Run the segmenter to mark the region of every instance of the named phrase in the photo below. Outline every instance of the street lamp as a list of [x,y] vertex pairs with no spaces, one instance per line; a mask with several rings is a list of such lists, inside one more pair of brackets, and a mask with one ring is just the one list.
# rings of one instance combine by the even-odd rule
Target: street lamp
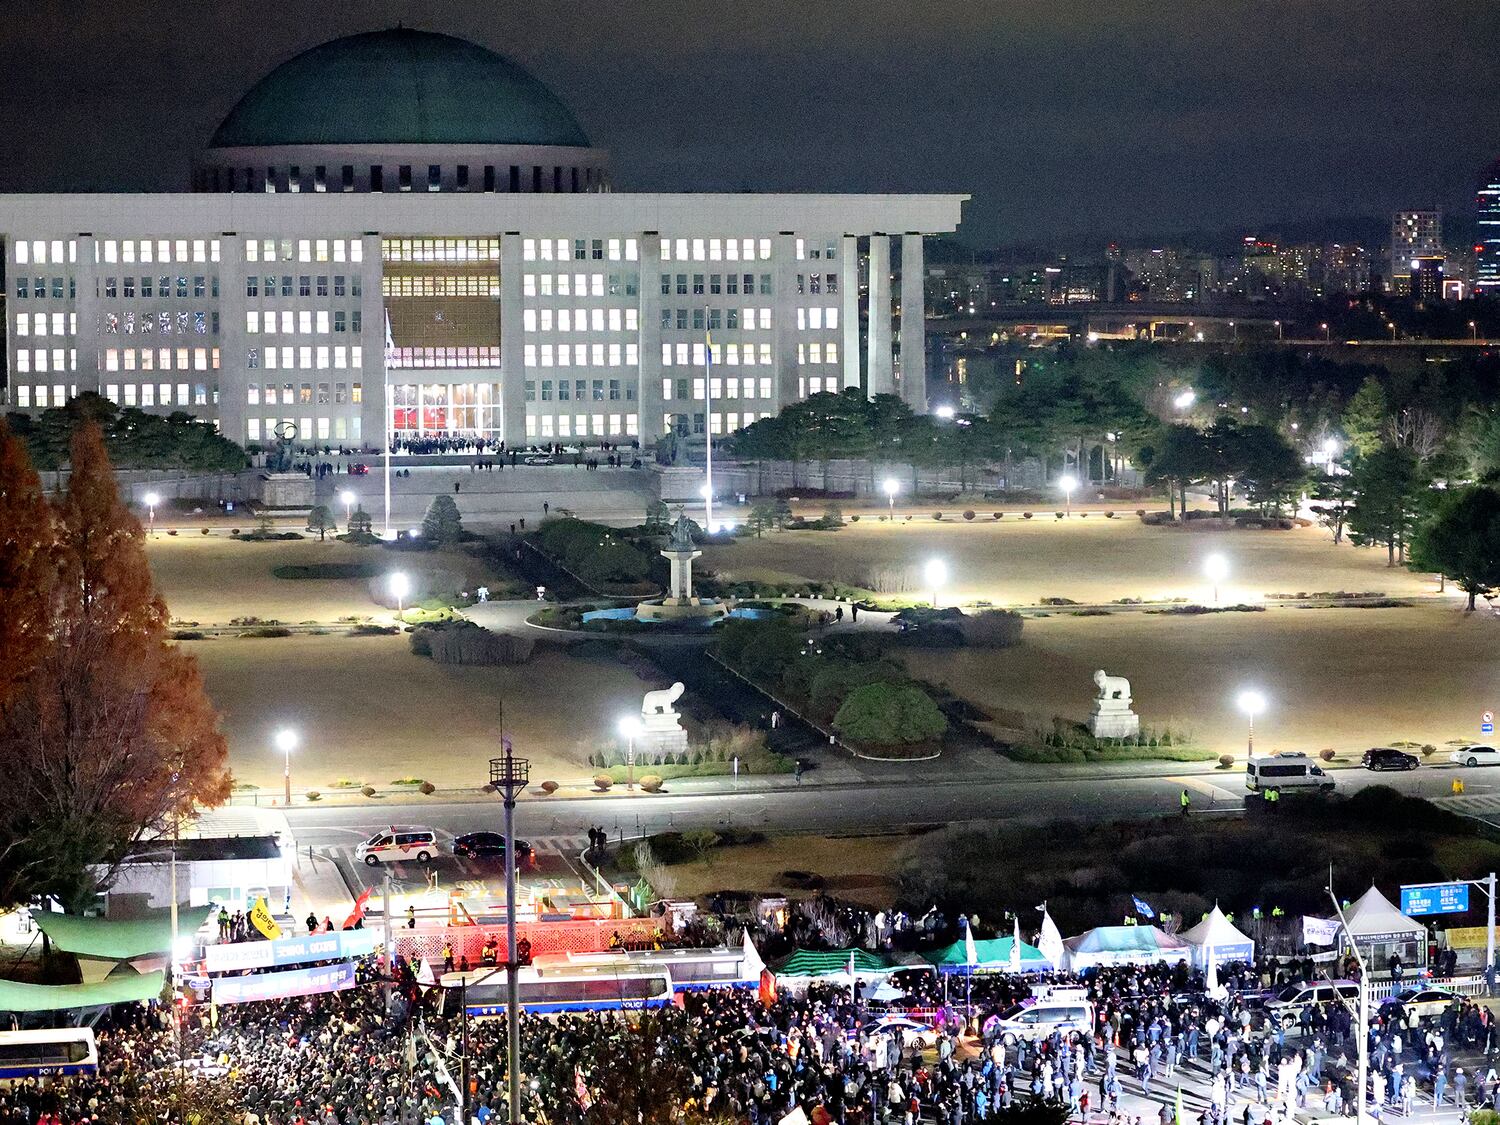
[[1325,472],[1331,474],[1333,463],[1339,452],[1340,444],[1337,438],[1330,436],[1324,439],[1322,446],[1325,462]]
[[934,558],[927,561],[924,567],[924,575],[927,585],[931,588],[933,607],[938,609],[939,599],[939,590],[946,582],[948,578],[948,566],[942,559]]
[[1327,322],[1321,322],[1320,327],[1323,334],[1325,342],[1326,343],[1330,342],[1329,325]]
[[398,620],[403,619],[404,611],[404,600],[409,593],[410,583],[408,576],[403,572],[398,571],[392,573],[388,578],[390,592],[397,601],[398,605]]
[[153,538],[155,537],[154,523],[155,517],[155,510],[160,501],[159,494],[153,491],[145,493],[143,500],[148,508],[148,520],[150,533]]
[[1194,405],[1196,398],[1196,392],[1191,388],[1186,388],[1178,393],[1172,400],[1174,408],[1179,411],[1185,411],[1189,409]]
[[1213,587],[1213,604],[1217,605],[1219,601],[1219,586],[1227,577],[1229,573],[1229,564],[1224,555],[1216,553],[1208,556],[1204,563],[1205,574],[1209,579]]
[[1078,479],[1073,474],[1064,474],[1059,483],[1065,495],[1065,505],[1066,515],[1071,516],[1071,495],[1078,485]]
[[943,404],[938,406],[933,410],[933,414],[940,419],[949,420],[953,419],[955,415],[955,408],[950,404]]
[[1471,334],[1471,340],[1477,341],[1477,326],[1476,322],[1471,320],[1467,323]]
[[1274,321],[1274,325],[1276,329],[1278,342],[1280,342],[1283,338],[1282,322],[1279,319]]
[[344,505],[346,510],[346,532],[348,529],[348,525],[352,517],[352,509],[356,501],[356,497],[352,490],[345,490],[340,492],[340,499]]
[[627,744],[627,790],[634,791],[634,774],[636,739],[644,732],[644,727],[640,717],[633,715],[625,715],[618,721],[618,731]]
[[894,500],[899,488],[898,482],[893,478],[886,478],[883,483],[883,489],[888,498],[889,511],[891,521],[894,522]]
[[299,739],[296,731],[290,728],[282,728],[276,732],[274,739],[275,747],[284,754],[284,794],[285,804],[289,806],[291,802],[291,789],[290,772],[291,754],[298,744]]
[[1232,338],[1232,342],[1237,342],[1237,330],[1235,321],[1231,320],[1227,322],[1231,330]]
[[[504,812],[507,953],[506,959],[507,999],[506,1003],[508,1104],[510,1125],[520,1125],[520,1049],[517,944],[516,935],[516,882],[514,820],[516,798],[529,782],[529,763],[527,759],[513,757],[510,739],[502,735],[503,757],[489,760],[489,778],[491,788],[502,795]],[[468,1087],[466,1074],[462,1093],[464,1106],[467,1112]],[[465,1112],[464,1125],[469,1121]]]
[[1247,745],[1247,757],[1253,759],[1255,755],[1253,739],[1254,731],[1254,722],[1256,715],[1263,713],[1268,705],[1265,695],[1261,691],[1254,689],[1247,689],[1240,692],[1237,698],[1238,707],[1248,718]]

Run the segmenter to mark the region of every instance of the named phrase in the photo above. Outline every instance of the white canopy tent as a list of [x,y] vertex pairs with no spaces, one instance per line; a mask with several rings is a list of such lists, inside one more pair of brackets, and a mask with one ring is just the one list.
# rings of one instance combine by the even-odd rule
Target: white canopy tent
[[1210,913],[1197,924],[1179,935],[1193,946],[1193,963],[1200,968],[1207,968],[1210,960],[1220,965],[1233,961],[1252,961],[1254,956],[1254,944],[1251,938],[1239,931],[1216,904]]
[[1349,934],[1366,958],[1372,973],[1386,972],[1392,955],[1399,957],[1403,966],[1409,967],[1426,965],[1428,933],[1424,926],[1403,914],[1373,886],[1344,912]]

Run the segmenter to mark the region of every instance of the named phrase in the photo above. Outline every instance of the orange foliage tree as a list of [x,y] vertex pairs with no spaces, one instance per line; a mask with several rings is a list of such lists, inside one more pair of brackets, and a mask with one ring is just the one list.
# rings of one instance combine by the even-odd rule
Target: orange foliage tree
[[70,909],[83,907],[108,883],[127,852],[143,835],[163,829],[197,805],[221,804],[229,795],[227,749],[194,659],[170,641],[166,606],[155,593],[145,553],[142,529],[119,495],[97,423],[84,423],[71,438],[68,489],[54,505],[44,503],[35,475],[9,431],[0,431],[0,635],[0,766],[6,781],[0,792],[0,902],[20,902],[38,894],[54,895]]

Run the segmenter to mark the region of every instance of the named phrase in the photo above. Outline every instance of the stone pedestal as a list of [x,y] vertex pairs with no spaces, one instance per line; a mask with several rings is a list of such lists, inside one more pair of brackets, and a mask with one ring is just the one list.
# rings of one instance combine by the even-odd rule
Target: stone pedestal
[[1090,732],[1095,738],[1106,739],[1134,738],[1140,731],[1140,717],[1133,712],[1129,681],[1122,677],[1108,675],[1102,669],[1095,672],[1093,679],[1098,689],[1098,694],[1093,702],[1089,722]]
[[643,730],[637,741],[638,755],[643,756],[649,761],[660,761],[664,755],[685,752],[688,747],[687,735],[681,724],[680,715],[673,711],[664,714],[654,715],[643,715],[641,721]]
[[313,506],[315,498],[315,483],[307,474],[293,473],[268,472],[260,476],[260,498],[262,506],[269,509],[308,510]]

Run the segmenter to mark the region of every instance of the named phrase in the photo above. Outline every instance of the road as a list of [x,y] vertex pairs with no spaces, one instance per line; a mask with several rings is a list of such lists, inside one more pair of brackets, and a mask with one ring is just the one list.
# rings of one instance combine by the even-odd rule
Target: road
[[[831,785],[746,783],[745,789],[704,791],[704,783],[677,783],[680,792],[654,795],[522,799],[517,808],[517,833],[527,839],[578,835],[600,825],[616,837],[704,827],[842,833],[972,821],[1042,822],[1073,819],[1087,821],[1145,818],[1176,813],[1182,788],[1189,789],[1195,816],[1211,816],[1243,808],[1243,782],[1241,773],[1185,768],[1181,772],[1144,776],[1119,773],[1058,776],[1039,766],[1019,776],[992,777],[957,776],[950,780],[883,780]],[[384,816],[367,806],[294,807],[287,812],[299,845],[346,845],[391,822],[416,822],[455,834],[497,827],[500,817],[499,799],[492,804],[469,802],[430,802],[392,807]],[[1410,773],[1373,773],[1351,769],[1334,771],[1341,791],[1352,792],[1371,784],[1386,784],[1408,794],[1442,799],[1456,810],[1500,821],[1500,771],[1426,766]],[[1454,800],[1447,796],[1453,777],[1464,778],[1468,795]]]

